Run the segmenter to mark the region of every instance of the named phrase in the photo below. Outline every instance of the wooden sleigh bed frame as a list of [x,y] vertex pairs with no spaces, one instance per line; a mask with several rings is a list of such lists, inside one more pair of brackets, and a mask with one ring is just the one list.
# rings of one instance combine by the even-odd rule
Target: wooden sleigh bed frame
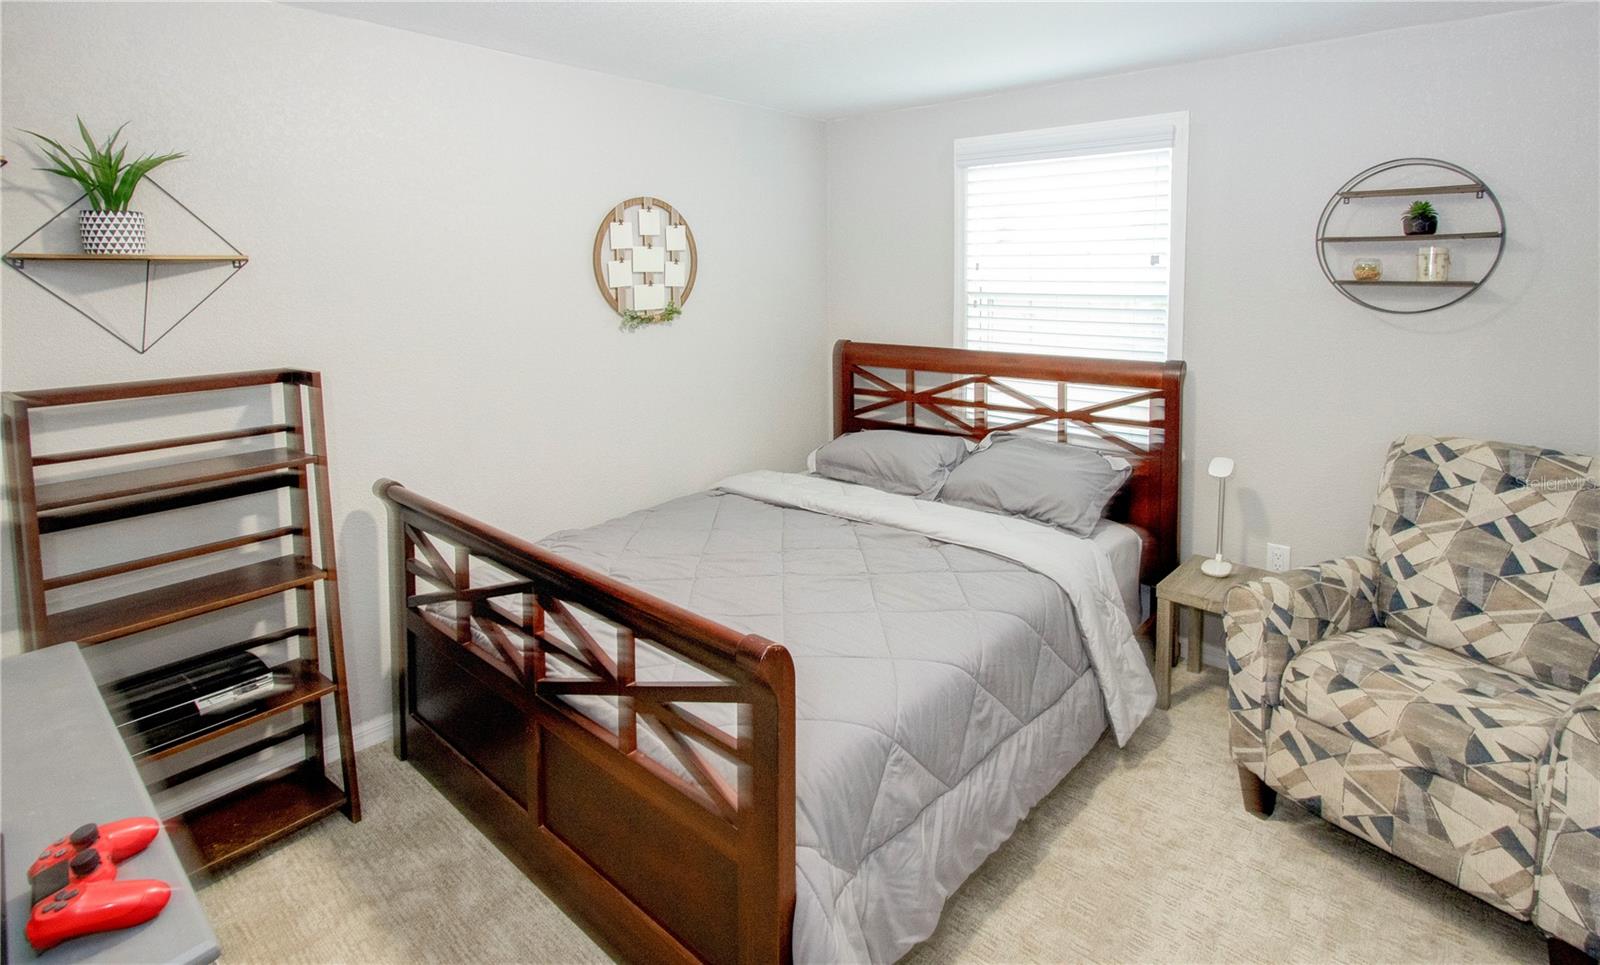
[[[395,747],[612,954],[629,961],[788,962],[795,895],[795,684],[791,656],[776,642],[729,629],[382,479],[373,487],[389,508],[392,619],[397,711]],[[839,341],[834,352],[834,434],[884,427],[980,438],[1001,428],[1053,432],[1059,440],[1100,447],[1132,461],[1135,471],[1108,515],[1143,531],[1142,583],[1152,585],[1177,565],[1182,363],[1088,359]],[[633,663],[640,645],[664,651],[701,671],[682,681],[635,680]],[[603,726],[562,699],[577,694],[615,699],[616,726]],[[639,731],[647,728],[671,751],[690,781],[639,749]],[[736,732],[719,728],[694,711],[707,703],[738,705]],[[608,625],[609,651],[589,630]]]

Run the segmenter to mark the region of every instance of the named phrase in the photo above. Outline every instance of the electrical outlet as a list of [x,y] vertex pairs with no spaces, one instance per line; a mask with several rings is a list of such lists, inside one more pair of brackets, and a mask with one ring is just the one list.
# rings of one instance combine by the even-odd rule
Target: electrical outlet
[[1290,547],[1285,544],[1267,543],[1267,568],[1274,572],[1284,572],[1290,568]]

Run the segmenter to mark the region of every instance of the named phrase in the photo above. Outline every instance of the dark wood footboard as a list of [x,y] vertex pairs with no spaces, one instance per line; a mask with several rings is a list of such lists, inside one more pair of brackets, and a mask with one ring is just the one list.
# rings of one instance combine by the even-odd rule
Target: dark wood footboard
[[[795,891],[794,673],[785,648],[758,636],[744,635],[584,568],[385,480],[374,486],[389,508],[396,699],[396,753],[412,763],[613,954],[635,961],[788,962]],[[635,679],[636,657],[647,651],[690,664],[682,679]],[[719,727],[696,710],[712,704],[737,706],[737,727]],[[666,766],[639,746],[646,730],[678,766]],[[486,909],[486,927],[516,909]]]

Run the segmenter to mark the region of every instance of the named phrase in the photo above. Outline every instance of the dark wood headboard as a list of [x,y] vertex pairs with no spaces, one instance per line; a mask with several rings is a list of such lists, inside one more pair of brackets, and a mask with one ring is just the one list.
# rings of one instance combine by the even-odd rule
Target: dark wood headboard
[[1126,458],[1134,467],[1128,483],[1108,510],[1108,517],[1141,530],[1145,542],[1140,582],[1153,585],[1177,566],[1181,438],[1181,389],[1186,365],[1180,361],[1151,362],[839,341],[834,352],[834,436],[865,429],[903,429],[981,439],[993,431],[1012,430],[1093,448]]

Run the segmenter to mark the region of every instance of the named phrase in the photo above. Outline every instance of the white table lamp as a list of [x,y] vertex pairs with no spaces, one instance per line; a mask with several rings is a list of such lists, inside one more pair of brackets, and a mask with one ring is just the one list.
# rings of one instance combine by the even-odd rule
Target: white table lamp
[[1234,462],[1231,458],[1219,456],[1211,460],[1208,469],[1208,474],[1219,481],[1219,499],[1217,513],[1217,528],[1216,553],[1214,557],[1206,560],[1200,565],[1202,573],[1214,577],[1225,577],[1232,573],[1234,568],[1232,563],[1224,559],[1222,553],[1226,481],[1234,472]]

